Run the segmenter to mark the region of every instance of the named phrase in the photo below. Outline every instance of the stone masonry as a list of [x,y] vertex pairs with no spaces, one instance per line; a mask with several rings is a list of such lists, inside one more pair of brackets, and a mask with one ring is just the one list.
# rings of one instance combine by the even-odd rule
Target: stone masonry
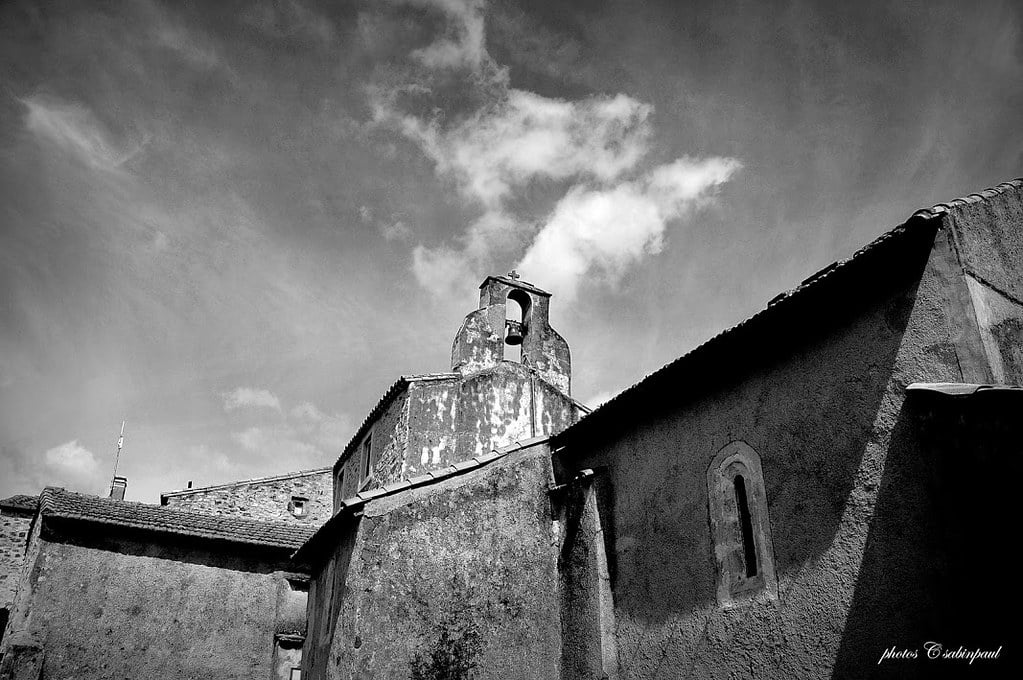
[[[19,504],[6,502],[0,503],[0,609],[11,609],[24,560],[26,542],[34,511]],[[17,499],[29,497],[14,497]]]
[[[251,518],[265,521],[286,522],[320,525],[330,518],[332,509],[332,484],[330,468],[248,480],[213,486],[165,493],[161,495],[161,504],[176,509],[207,514]],[[297,509],[295,499],[299,500],[303,507]]]

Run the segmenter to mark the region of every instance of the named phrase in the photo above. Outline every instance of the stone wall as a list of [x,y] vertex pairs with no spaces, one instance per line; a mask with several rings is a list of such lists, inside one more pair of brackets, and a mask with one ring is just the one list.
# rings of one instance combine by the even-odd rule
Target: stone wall
[[22,662],[5,664],[0,676],[6,680],[31,661],[43,665],[45,678],[107,679],[112,677],[185,679],[200,678],[271,678],[275,631],[295,628],[293,599],[304,598],[280,570],[286,566],[287,551],[213,543],[190,537],[171,538],[122,530],[99,530],[66,523],[45,529],[33,542],[31,567],[11,619],[11,635],[4,642],[5,652]]
[[8,609],[12,607],[23,564],[28,535],[33,515],[29,513],[7,510],[0,510],[0,608]]
[[558,677],[560,653],[556,543],[552,534],[549,498],[549,453],[545,445],[515,452],[483,469],[369,503],[360,520],[352,520],[333,551],[315,571],[310,592],[309,635],[306,642],[304,677],[311,680],[369,678],[529,679]]
[[[627,413],[596,412],[592,417],[609,426],[584,441],[565,440],[558,471],[567,480],[587,469],[596,470],[606,489],[599,504],[612,593],[620,677],[784,678],[799,677],[912,677],[928,670],[917,664],[877,666],[882,652],[890,646],[917,648],[943,631],[944,553],[929,460],[920,445],[912,413],[905,406],[905,388],[912,382],[962,381],[959,358],[977,352],[977,334],[969,319],[958,319],[966,281],[945,276],[955,265],[943,231],[934,239],[935,220],[915,224],[913,237],[846,288],[832,281],[803,296],[805,305],[773,311],[776,322],[761,334],[654,391]],[[761,457],[777,577],[777,596],[767,590],[722,606],[717,599],[716,546],[712,535],[706,471],[717,453],[732,442],[745,442]],[[566,631],[566,640],[580,635],[592,643],[580,646],[573,660],[576,668],[600,667],[592,625],[584,621]],[[567,576],[594,572],[584,561]],[[592,602],[594,587],[577,590]]]
[[[332,482],[330,469],[325,469],[284,476],[165,494],[161,497],[164,505],[177,509],[206,514],[245,517],[260,520],[321,525],[332,515]],[[293,495],[308,499],[305,515],[297,516],[288,508]]]

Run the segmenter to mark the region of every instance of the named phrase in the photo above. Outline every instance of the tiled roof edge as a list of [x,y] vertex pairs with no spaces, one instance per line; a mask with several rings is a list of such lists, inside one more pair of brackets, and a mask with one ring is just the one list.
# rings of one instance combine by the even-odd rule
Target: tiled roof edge
[[39,497],[23,494],[16,494],[0,500],[0,509],[21,512],[33,513],[37,510],[39,503]]
[[[55,487],[46,487],[40,496],[40,515],[45,520],[51,518],[75,520],[87,523],[137,529],[172,535],[188,536],[232,543],[261,546],[292,550],[299,546],[315,532],[313,527],[269,522],[240,517],[207,515],[147,504],[107,499],[80,494]],[[141,517],[113,517],[97,514],[96,509],[87,506],[99,503],[109,503],[118,510],[142,513]],[[246,535],[245,530],[252,532],[277,532],[283,535],[278,537]],[[146,514],[153,515],[155,510],[161,517],[147,517]],[[237,526],[221,526],[226,521]],[[72,506],[77,505],[79,509],[70,509],[64,504]],[[167,523],[172,517],[174,524]]]
[[166,498],[231,488],[247,485],[277,481],[319,474],[331,473],[332,467],[324,467],[283,474],[240,480],[219,484],[165,492],[161,493],[161,505]]
[[954,208],[985,201],[995,197],[1010,189],[1018,189],[1023,188],[1023,177],[1010,180],[976,193],[972,193],[967,196],[954,199],[946,203],[940,203],[928,208],[921,209],[915,212],[912,216],[935,217],[945,214]]

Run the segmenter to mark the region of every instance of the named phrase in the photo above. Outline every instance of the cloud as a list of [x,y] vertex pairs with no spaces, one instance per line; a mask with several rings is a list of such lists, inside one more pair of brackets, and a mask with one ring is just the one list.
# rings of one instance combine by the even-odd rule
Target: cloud
[[568,300],[574,299],[581,281],[596,277],[611,285],[617,284],[627,269],[648,256],[660,253],[669,223],[709,200],[715,188],[730,178],[742,166],[736,159],[716,158],[697,160],[683,158],[654,169],[640,179],[597,189],[575,186],[561,199],[516,268],[527,278],[542,280],[547,288]]
[[406,241],[410,239],[413,233],[411,228],[403,221],[399,219],[392,222],[382,222],[379,227],[380,231],[384,238],[390,241]]
[[405,4],[435,10],[443,13],[448,20],[444,37],[423,48],[414,50],[411,56],[429,68],[441,69],[464,68],[476,70],[489,60],[485,47],[484,12],[485,0],[401,0],[399,4]]
[[298,435],[304,437],[329,453],[337,453],[352,434],[354,429],[350,419],[342,416],[326,414],[313,404],[309,402],[304,402],[292,408],[289,413],[290,419],[290,425]]
[[84,447],[76,439],[47,450],[43,455],[43,463],[46,469],[46,483],[88,493],[101,493],[104,486],[104,476],[93,453]]
[[141,146],[123,149],[113,142],[109,134],[90,111],[83,106],[44,95],[36,95],[20,100],[27,109],[25,117],[25,128],[37,138],[52,144],[76,157],[91,167],[111,171],[115,171],[140,150]]
[[225,412],[243,408],[269,408],[280,411],[282,407],[279,400],[270,390],[239,387],[234,390],[223,394]]
[[328,19],[310,9],[297,0],[281,0],[272,2],[266,1],[255,4],[243,15],[243,21],[261,31],[264,35],[276,39],[280,39],[297,37],[310,39],[325,45],[331,43],[334,38],[334,28]]
[[[287,460],[292,469],[323,466],[332,464],[354,430],[351,419],[345,416],[325,413],[311,402],[303,402],[285,410],[274,396],[274,409],[282,412],[284,419],[270,424],[261,423],[231,432],[231,438],[249,457],[247,464],[254,467],[262,460],[282,461]],[[274,395],[264,390],[254,390],[270,396]],[[267,396],[260,396],[261,402],[268,402]]]
[[584,403],[594,410],[618,395],[623,390],[619,389],[612,389],[599,392],[585,401]]
[[414,248],[412,270],[418,282],[430,290],[461,298],[472,289],[472,283],[475,278],[475,272],[465,252],[446,247],[430,248],[419,245]]
[[651,132],[648,120],[652,107],[622,94],[611,97],[596,97],[574,102],[544,97],[527,91],[510,89],[503,100],[482,109],[457,126],[444,130],[437,121],[424,122],[413,116],[401,116],[402,132],[418,143],[440,172],[455,179],[463,195],[489,209],[498,209],[515,189],[537,179],[561,180],[573,177],[589,177],[604,181],[615,179],[633,168],[648,152],[647,142]]
[[447,19],[445,34],[429,46],[412,52],[409,56],[438,73],[457,66],[474,68],[477,93],[463,100],[480,102],[463,115],[451,110],[436,73],[423,76],[420,82],[373,90],[373,123],[391,127],[410,140],[432,161],[437,175],[453,184],[464,207],[480,212],[454,243],[414,245],[411,269],[421,285],[438,295],[465,294],[485,272],[500,262],[519,261],[522,272],[557,293],[572,297],[584,275],[614,286],[629,268],[662,251],[670,227],[692,210],[706,204],[716,187],[728,180],[742,164],[733,158],[681,159],[656,166],[651,162],[652,106],[623,93],[568,101],[510,87],[506,70],[493,63],[486,51],[483,2],[447,0],[405,0],[402,4],[439,9]]

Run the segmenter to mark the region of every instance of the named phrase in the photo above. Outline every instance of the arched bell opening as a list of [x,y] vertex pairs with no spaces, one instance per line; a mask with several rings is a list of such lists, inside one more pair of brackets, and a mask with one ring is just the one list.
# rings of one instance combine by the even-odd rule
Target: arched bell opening
[[512,290],[507,297],[505,305],[506,318],[505,323],[504,348],[504,361],[522,362],[522,344],[528,331],[528,324],[530,304],[530,298],[527,294],[519,290]]

